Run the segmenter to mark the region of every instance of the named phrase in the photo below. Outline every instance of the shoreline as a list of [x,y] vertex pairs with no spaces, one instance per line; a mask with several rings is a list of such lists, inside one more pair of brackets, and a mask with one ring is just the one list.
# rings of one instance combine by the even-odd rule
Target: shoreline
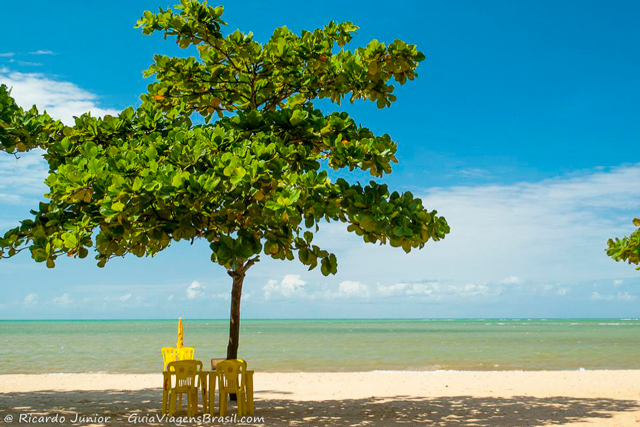
[[[351,425],[355,424],[380,425],[433,423],[437,425],[500,426],[559,424],[573,426],[585,425],[614,426],[638,425],[640,421],[640,370],[585,370],[581,371],[489,371],[339,372],[275,373],[257,372],[254,379],[257,416],[265,417],[265,425]],[[22,413],[54,414],[109,415],[120,421],[110,422],[102,425],[127,425],[126,416],[131,413],[160,414],[162,376],[158,374],[16,374],[0,375],[0,417]]]
[[[506,369],[502,370],[498,369],[487,370],[425,369],[413,369],[387,370],[383,369],[356,371],[340,371],[336,370],[328,371],[268,371],[262,370],[259,374],[280,374],[284,375],[307,374],[358,374],[381,373],[381,374],[394,373],[420,374],[425,373],[441,374],[450,373],[546,373],[581,372],[640,372],[640,369],[630,368],[579,368],[575,369],[544,369],[540,370]],[[52,376],[56,375],[65,376],[74,376],[91,375],[134,376],[157,375],[159,372],[119,372],[97,371],[87,371],[85,372],[44,372],[30,373],[26,372],[6,373],[0,372],[0,380],[2,377],[21,376]],[[210,369],[205,366],[204,370]]]

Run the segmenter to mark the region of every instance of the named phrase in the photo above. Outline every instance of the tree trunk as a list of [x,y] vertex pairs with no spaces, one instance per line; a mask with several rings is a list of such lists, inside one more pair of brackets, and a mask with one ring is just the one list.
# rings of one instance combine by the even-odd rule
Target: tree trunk
[[227,359],[237,359],[239,342],[240,320],[240,311],[242,288],[246,272],[245,268],[241,268],[240,270],[229,273],[233,279],[233,283],[231,299],[230,320],[230,325],[229,338],[227,352]]
[[[247,269],[249,268],[251,264],[247,264],[238,270],[228,272],[233,279],[232,293],[231,298],[230,321],[230,325],[229,338],[227,352],[227,359],[237,359],[239,343],[240,321],[240,311],[242,288]],[[237,400],[237,394],[230,394],[229,396],[230,400],[235,401]]]

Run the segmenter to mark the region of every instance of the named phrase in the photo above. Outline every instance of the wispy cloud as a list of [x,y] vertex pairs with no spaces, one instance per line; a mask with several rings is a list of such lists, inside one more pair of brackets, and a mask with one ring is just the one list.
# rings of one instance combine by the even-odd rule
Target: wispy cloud
[[12,52],[8,52],[6,53],[0,53],[0,58],[9,58],[14,56],[16,54]]
[[60,307],[68,307],[72,305],[74,301],[68,293],[64,293],[63,295],[56,297],[53,298],[52,301],[53,304]]
[[[324,283],[310,284],[300,279],[299,275],[287,275],[281,280],[270,280],[263,288],[265,301],[274,299],[281,300],[364,300],[374,303],[382,303],[383,301],[406,302],[413,300],[438,301],[456,305],[485,301],[529,297],[564,297],[571,294],[571,286],[560,283],[541,283],[509,280],[505,281],[477,283],[471,282],[426,280],[422,281],[405,281],[385,283],[369,284],[357,281],[343,281],[338,284]],[[583,291],[574,296],[587,300],[590,295],[587,291],[594,288],[588,288],[582,284]]]
[[516,276],[510,276],[505,278],[500,281],[501,284],[508,284],[506,285],[513,284],[518,284],[522,283],[522,279]]
[[[479,272],[483,270],[494,273],[487,280],[495,280],[495,276],[508,270],[518,273],[519,277],[559,280],[570,278],[575,279],[602,278],[601,273],[593,277],[593,267],[605,264],[612,270],[616,267],[603,253],[607,238],[618,234],[630,226],[628,211],[640,207],[640,166],[633,165],[566,178],[552,179],[534,183],[464,187],[428,190],[423,198],[425,205],[439,210],[452,224],[452,234],[440,245],[434,245],[429,252],[439,258],[447,256],[459,263],[462,259],[468,271]],[[449,261],[446,265],[450,270],[454,265]]]
[[33,293],[31,293],[27,295],[24,300],[23,303],[25,306],[33,306],[37,304],[38,299],[38,295]]
[[629,233],[634,228],[630,221],[640,206],[640,165],[630,165],[607,170],[587,171],[579,175],[530,183],[523,182],[506,185],[481,185],[426,189],[421,192],[424,205],[446,217],[451,227],[451,233],[441,242],[429,242],[424,249],[406,254],[397,248],[366,244],[357,236],[345,233],[342,225],[324,227],[316,240],[321,247],[338,252],[339,274],[365,282],[423,281],[425,276],[438,280],[477,283],[496,283],[511,277],[530,282],[582,282],[590,280],[611,280],[637,276],[634,269],[611,260],[604,252],[608,238]]
[[439,281],[427,281],[425,282],[402,282],[390,284],[380,284],[377,288],[377,296],[382,297],[398,296],[407,297],[419,297],[434,300],[461,299],[494,296],[500,295],[504,289],[500,284],[474,283],[456,283],[452,282],[448,283]]
[[611,294],[603,295],[598,292],[592,292],[591,299],[595,301],[615,301],[632,302],[637,300],[637,296],[631,294],[627,292],[619,292],[616,294]]
[[55,55],[55,53],[53,51],[49,50],[37,50],[33,52],[29,52],[30,55]]
[[23,66],[41,66],[43,65],[42,63],[23,61],[18,61],[18,65]]
[[490,172],[484,169],[478,168],[461,168],[454,173],[464,178],[473,179],[486,179],[492,176]]

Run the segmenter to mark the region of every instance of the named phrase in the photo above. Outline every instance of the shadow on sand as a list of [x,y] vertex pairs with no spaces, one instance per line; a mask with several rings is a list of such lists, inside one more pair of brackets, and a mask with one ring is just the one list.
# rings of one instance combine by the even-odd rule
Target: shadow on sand
[[[265,425],[312,425],[316,426],[385,425],[416,425],[480,427],[492,426],[560,425],[575,422],[590,420],[597,425],[599,420],[607,419],[616,413],[640,410],[639,401],[598,398],[581,398],[559,397],[540,398],[525,396],[518,396],[507,398],[459,396],[424,398],[400,396],[358,399],[313,401],[297,401],[286,399],[260,399],[261,393],[256,393],[256,416],[264,417]],[[27,393],[0,393],[0,421],[9,414],[14,416],[14,424],[18,424],[19,414],[46,415],[64,415],[69,425],[77,414],[89,416],[111,416],[111,422],[96,425],[133,425],[126,422],[130,414],[149,416],[160,415],[161,393],[159,389],[144,389],[133,391],[42,391]],[[142,425],[163,425],[156,422]],[[88,425],[86,421],[76,425]],[[235,413],[233,406],[230,412]]]

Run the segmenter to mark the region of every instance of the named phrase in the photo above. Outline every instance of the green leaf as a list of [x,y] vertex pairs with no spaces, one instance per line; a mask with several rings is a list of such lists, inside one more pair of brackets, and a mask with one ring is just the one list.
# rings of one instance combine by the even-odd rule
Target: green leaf
[[284,38],[279,38],[277,44],[278,50],[278,54],[281,55],[284,53],[285,46],[286,42]]
[[138,191],[141,189],[143,182],[142,178],[138,177],[136,177],[132,186],[133,191]]
[[303,110],[295,110],[292,115],[290,119],[290,123],[294,126],[296,126],[302,122],[302,121],[306,120],[308,116],[308,112]]
[[172,181],[172,186],[174,187],[178,187],[182,186],[183,182],[183,178],[181,174],[177,174],[173,176]]
[[147,148],[145,152],[146,156],[151,160],[153,160],[157,158],[157,151],[155,147],[151,146]]
[[83,259],[87,257],[89,253],[88,249],[84,247],[81,247],[78,252],[80,258]]

